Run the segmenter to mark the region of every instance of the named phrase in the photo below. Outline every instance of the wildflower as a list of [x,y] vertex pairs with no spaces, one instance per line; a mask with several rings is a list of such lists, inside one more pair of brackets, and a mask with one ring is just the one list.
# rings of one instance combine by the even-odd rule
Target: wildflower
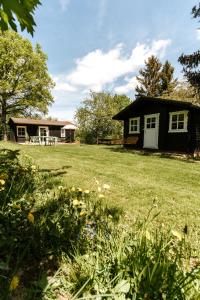
[[179,232],[175,230],[173,230],[171,231],[174,236],[177,237],[181,242],[182,238],[182,234]]
[[101,192],[101,187],[98,187],[98,192]]
[[100,199],[104,198],[104,195],[103,194],[99,194],[98,196]]
[[88,213],[84,210],[82,210],[79,215],[81,217],[86,215]]
[[85,194],[89,194],[91,192],[89,190],[85,190],[84,192]]
[[58,190],[62,191],[63,190],[63,186],[58,186]]
[[30,211],[27,217],[30,223],[34,223],[34,216]]
[[71,188],[72,193],[73,192],[75,192],[75,190],[76,190],[74,186]]
[[5,180],[4,179],[0,179],[0,183],[2,186],[5,185]]
[[79,205],[79,201],[76,199],[74,200],[73,201],[73,206],[78,206]]
[[80,188],[77,189],[79,190],[77,191],[82,192],[82,189]]
[[107,190],[111,188],[110,187],[108,184],[104,184],[103,187],[106,191],[107,188]]
[[32,170],[36,170],[36,166],[34,165],[32,165],[31,168]]
[[10,289],[11,291],[14,290],[18,287],[19,283],[19,277],[15,275],[14,277],[13,275],[13,277],[10,284]]

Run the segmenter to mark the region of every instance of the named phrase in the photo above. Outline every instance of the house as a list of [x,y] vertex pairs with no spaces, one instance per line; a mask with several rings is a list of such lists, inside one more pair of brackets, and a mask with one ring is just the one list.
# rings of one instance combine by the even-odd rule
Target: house
[[167,151],[192,152],[200,148],[200,107],[189,102],[165,99],[141,96],[113,117],[114,120],[119,120],[124,121],[124,145],[127,147],[132,147],[138,149],[155,149]]
[[11,117],[8,123],[10,128],[10,140],[13,141],[23,143],[26,141],[30,141],[33,137],[55,137],[59,139],[61,141],[72,142],[74,141],[74,137],[76,126],[72,123],[68,121],[64,121],[42,120],[37,119],[19,118],[15,118]]

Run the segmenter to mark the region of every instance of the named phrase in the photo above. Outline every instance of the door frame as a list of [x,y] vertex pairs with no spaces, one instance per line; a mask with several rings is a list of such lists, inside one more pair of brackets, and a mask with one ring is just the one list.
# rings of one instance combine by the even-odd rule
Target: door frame
[[[144,127],[143,142],[143,148],[152,149],[158,149],[159,139],[159,127],[160,113],[154,113],[156,114],[152,114],[144,115]],[[155,129],[157,132],[156,131],[157,137],[156,137],[157,139],[155,147],[145,147],[145,138],[146,130],[148,130],[148,128],[146,128],[147,122],[147,118],[151,117],[149,118],[154,117],[156,117],[156,125]]]

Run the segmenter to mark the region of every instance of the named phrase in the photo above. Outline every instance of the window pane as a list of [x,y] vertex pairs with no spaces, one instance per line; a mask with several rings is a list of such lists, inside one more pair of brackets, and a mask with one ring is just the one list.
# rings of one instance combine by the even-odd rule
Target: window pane
[[156,118],[154,117],[152,117],[151,120],[152,123],[155,123],[156,122]]
[[176,122],[177,120],[177,115],[172,115],[172,122]]
[[178,119],[180,121],[184,121],[184,114],[179,114]]
[[155,128],[156,127],[156,123],[151,123],[151,128]]
[[184,122],[179,122],[178,125],[178,129],[184,129]]
[[173,122],[172,125],[172,129],[177,129],[177,122]]
[[146,127],[148,128],[151,128],[151,124],[149,123],[148,122]]

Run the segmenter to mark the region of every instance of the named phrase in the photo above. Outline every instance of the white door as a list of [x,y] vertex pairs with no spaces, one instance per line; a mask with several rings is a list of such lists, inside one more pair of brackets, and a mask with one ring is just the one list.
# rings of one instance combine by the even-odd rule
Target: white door
[[39,136],[44,137],[48,137],[49,135],[49,128],[45,126],[46,127],[40,126],[39,129]]
[[159,125],[159,114],[153,114],[149,115],[145,115],[144,118],[144,141],[143,148],[156,149],[158,149],[158,143]]

